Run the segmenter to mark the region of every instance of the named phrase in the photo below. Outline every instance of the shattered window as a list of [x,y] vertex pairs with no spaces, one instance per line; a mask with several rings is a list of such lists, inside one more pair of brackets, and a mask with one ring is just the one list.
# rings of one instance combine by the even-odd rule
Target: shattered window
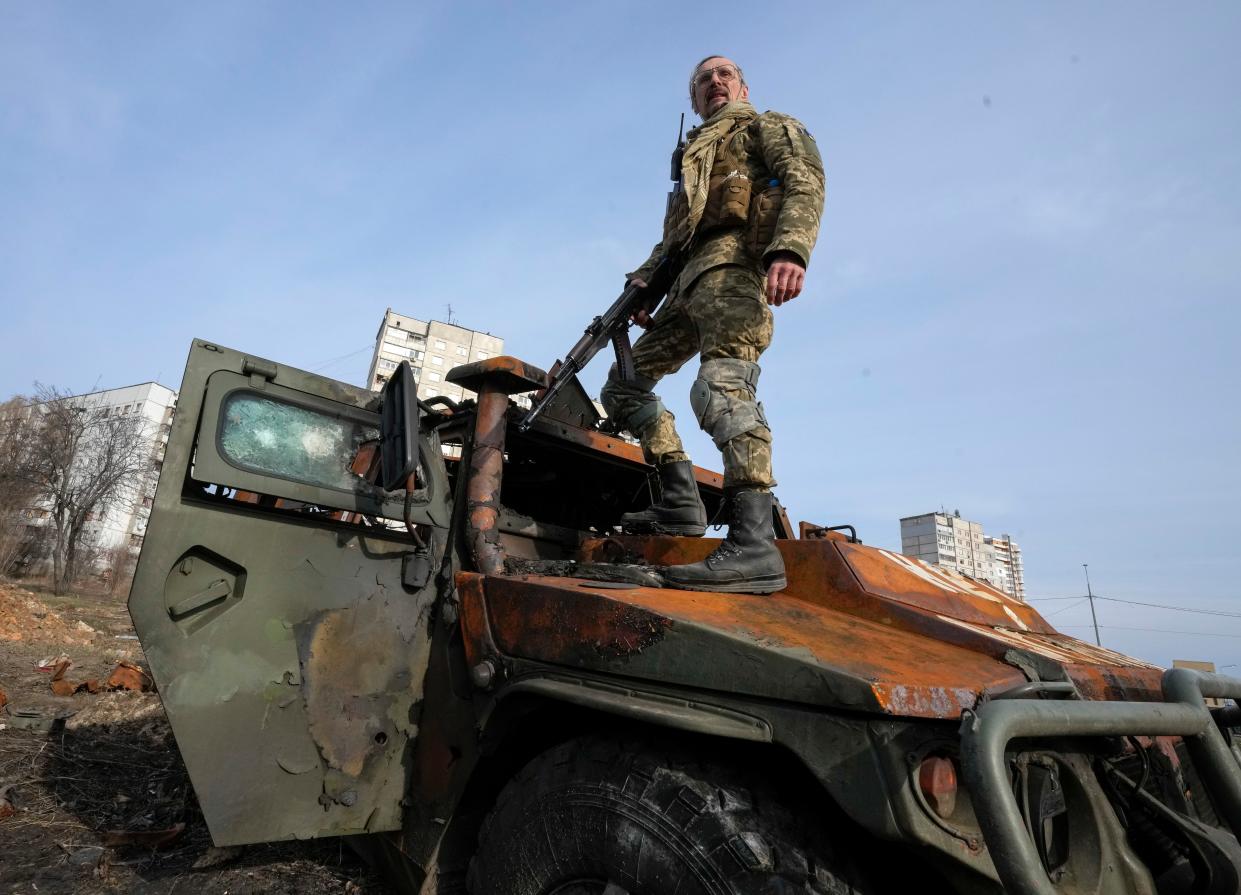
[[379,438],[378,429],[355,420],[346,419],[239,391],[230,396],[223,405],[219,439],[221,453],[232,464],[244,469],[321,486],[352,491],[361,477],[351,472],[350,467],[361,443]]

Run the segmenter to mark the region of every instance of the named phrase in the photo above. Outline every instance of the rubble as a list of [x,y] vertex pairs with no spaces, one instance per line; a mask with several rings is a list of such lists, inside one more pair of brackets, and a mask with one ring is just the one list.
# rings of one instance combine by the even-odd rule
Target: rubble
[[147,692],[154,689],[153,682],[149,674],[139,666],[127,661],[120,661],[115,669],[107,680],[106,685],[109,690],[123,689],[138,692]]
[[154,689],[153,679],[141,666],[125,660],[120,660],[104,684],[93,678],[77,682],[68,679],[64,676],[73,663],[68,657],[63,655],[54,659],[45,660],[35,667],[40,671],[51,671],[50,689],[56,696],[69,697],[77,693],[97,694],[105,691],[126,690],[136,692],[148,692]]
[[0,641],[26,641],[36,643],[56,643],[76,646],[90,644],[99,632],[88,624],[68,620],[59,612],[54,610],[31,591],[19,588],[5,586],[0,588]]

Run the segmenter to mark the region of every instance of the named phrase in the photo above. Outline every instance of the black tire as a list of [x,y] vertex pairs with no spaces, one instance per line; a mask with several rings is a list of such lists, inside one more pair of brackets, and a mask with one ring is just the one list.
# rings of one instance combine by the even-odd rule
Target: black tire
[[862,895],[856,876],[813,819],[823,811],[795,816],[761,779],[728,766],[698,759],[680,749],[657,749],[640,741],[620,742],[587,737],[566,743],[539,756],[508,783],[480,831],[478,849],[468,873],[471,895],[766,895]]

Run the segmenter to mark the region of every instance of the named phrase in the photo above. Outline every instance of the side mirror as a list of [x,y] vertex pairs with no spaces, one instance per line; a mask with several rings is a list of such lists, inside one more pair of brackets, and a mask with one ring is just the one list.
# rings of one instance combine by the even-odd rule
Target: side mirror
[[414,472],[418,464],[418,434],[419,412],[416,383],[411,365],[403,360],[382,390],[380,413],[380,431],[381,487],[388,492],[404,488],[410,475]]

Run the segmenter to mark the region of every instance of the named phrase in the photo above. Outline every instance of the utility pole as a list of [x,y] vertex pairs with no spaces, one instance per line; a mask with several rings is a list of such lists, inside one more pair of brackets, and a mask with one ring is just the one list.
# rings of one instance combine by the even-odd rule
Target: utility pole
[[1101,642],[1096,614],[1093,594],[1091,588],[1088,572],[1088,564],[1084,563],[1082,565],[1085,572],[1089,601],[1096,640],[1096,644],[1101,646]]

